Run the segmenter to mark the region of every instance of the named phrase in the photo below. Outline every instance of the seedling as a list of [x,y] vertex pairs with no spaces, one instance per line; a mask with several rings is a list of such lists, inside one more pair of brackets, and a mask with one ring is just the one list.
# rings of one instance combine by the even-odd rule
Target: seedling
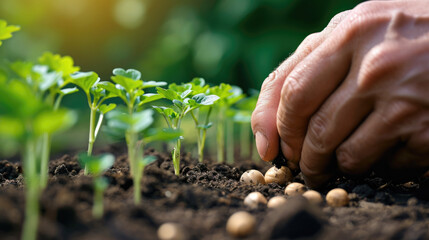
[[246,183],[255,185],[256,184],[265,184],[265,180],[263,174],[257,170],[247,170],[247,171],[243,173],[240,179],[241,182],[245,182]]
[[92,212],[94,218],[98,219],[102,217],[104,212],[103,203],[103,198],[104,190],[107,188],[108,184],[107,180],[102,175],[107,169],[111,168],[113,164],[115,159],[112,154],[106,154],[98,156],[91,156],[87,154],[79,154],[79,161],[81,166],[85,167],[89,173],[93,175],[94,187],[94,200]]
[[326,201],[328,204],[329,205],[333,207],[340,207],[345,206],[349,203],[349,199],[348,194],[344,189],[339,188],[335,188],[328,192],[328,193],[326,196]]
[[[105,100],[110,98],[117,97],[117,93],[112,93],[108,91],[103,88],[105,82],[100,82],[100,78],[98,77],[97,73],[93,72],[79,72],[71,76],[71,82],[81,88],[87,97],[88,105],[90,109],[89,137],[87,155],[90,156],[92,155],[93,145],[98,134],[105,114],[115,108],[117,104],[103,104]],[[96,122],[96,113],[99,112],[98,120]],[[85,166],[85,174],[87,174],[87,169]],[[94,124],[97,122],[97,125]]]
[[18,80],[13,80],[0,85],[0,112],[2,113],[0,117],[0,135],[12,141],[16,142],[22,152],[24,178],[26,185],[26,205],[25,214],[26,216],[23,228],[22,239],[36,239],[39,211],[39,197],[43,184],[43,171],[37,163],[40,161],[40,145],[41,137],[45,134],[51,134],[70,127],[74,122],[76,117],[72,112],[62,109],[54,110],[39,97],[35,95],[32,88],[25,83]]
[[[205,84],[205,80],[201,78],[194,78],[190,83],[192,87],[193,94],[199,95],[202,98],[206,98],[205,101],[201,101],[197,102],[198,108],[190,111],[192,117],[194,121],[198,133],[197,137],[198,151],[199,162],[203,162],[204,154],[204,150],[206,139],[207,130],[213,125],[209,119],[213,108],[213,104],[220,98],[215,95],[211,95],[207,96],[203,94],[207,92],[209,87]],[[207,107],[207,111],[201,111],[203,107]],[[201,120],[203,120],[203,124],[199,124]]]
[[[225,122],[226,118],[225,114],[230,107],[235,103],[244,97],[242,90],[238,87],[227,84],[221,83],[221,84],[210,89],[210,94],[218,95],[220,99],[218,100],[216,105],[217,109],[217,150],[218,162],[224,162],[225,144]],[[227,153],[228,159],[228,163],[233,163],[233,159],[234,143],[228,145]],[[233,129],[229,129],[228,132],[233,133]],[[229,140],[234,138],[228,137]]]
[[305,186],[305,185],[302,184],[297,182],[293,182],[286,186],[285,190],[285,194],[289,196],[292,196],[301,195],[307,190]]
[[[137,175],[137,169],[138,159],[136,150],[137,150],[138,133],[148,127],[153,121],[152,117],[150,112],[146,111],[139,112],[138,108],[147,103],[160,99],[161,96],[154,94],[145,94],[144,89],[154,87],[166,85],[166,82],[159,82],[151,81],[145,82],[140,80],[141,74],[138,70],[132,69],[125,70],[121,68],[115,68],[113,72],[112,80],[116,85],[110,82],[103,82],[103,88],[122,99],[126,106],[126,111],[118,112],[122,115],[119,119],[118,125],[122,122],[122,127],[126,127],[125,135],[128,151],[128,157],[130,165],[130,174],[133,176]],[[124,116],[124,112],[125,113],[129,116]],[[112,116],[117,115],[119,114],[112,114]]]
[[12,37],[12,33],[17,31],[21,29],[20,28],[19,26],[12,25],[8,25],[6,21],[1,19],[0,20],[0,47],[2,44],[2,40],[4,40],[8,39]]
[[277,196],[273,197],[268,201],[267,206],[269,208],[275,208],[285,205],[287,201],[284,197],[280,196]]
[[291,181],[293,177],[292,172],[287,167],[283,166],[279,169],[277,167],[273,166],[266,172],[264,177],[267,184],[269,183],[273,183],[274,182],[279,184],[280,185],[285,185],[286,183]]
[[231,215],[227,222],[226,227],[227,232],[232,236],[238,238],[243,238],[248,236],[255,230],[256,224],[256,218],[252,215],[249,213],[244,211],[240,211],[235,213]]
[[[215,95],[207,95],[203,93],[200,93],[193,96],[192,84],[181,84],[183,85],[170,84],[168,89],[157,88],[158,94],[172,102],[173,106],[171,107],[157,106],[153,106],[154,109],[163,116],[167,124],[168,128],[173,130],[180,131],[182,121],[186,114],[202,106],[208,106],[213,104],[219,97]],[[180,175],[180,155],[181,141],[183,137],[177,139],[176,144],[173,150],[172,156],[174,169],[176,175]]]
[[[70,82],[70,75],[80,68],[75,66],[72,58],[68,56],[61,57],[60,55],[55,55],[49,52],[45,52],[39,59],[37,65],[30,62],[24,62],[18,61],[11,64],[10,67],[17,75],[19,80],[28,85],[35,96],[40,99],[55,111],[59,108],[62,100],[64,96],[77,92],[78,88],[65,88]],[[38,144],[37,154],[41,156],[37,158],[37,160],[40,167],[41,188],[46,187],[48,176],[48,164],[50,156],[51,142],[51,138],[50,134],[46,133],[41,135],[39,140],[37,140]]]
[[244,200],[244,205],[253,209],[255,209],[259,207],[261,205],[266,205],[267,203],[267,199],[259,192],[252,192],[246,196]]

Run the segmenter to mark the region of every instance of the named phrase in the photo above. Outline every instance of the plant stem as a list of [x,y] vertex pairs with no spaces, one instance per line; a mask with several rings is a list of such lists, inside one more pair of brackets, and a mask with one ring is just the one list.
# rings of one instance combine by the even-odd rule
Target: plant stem
[[99,219],[103,216],[104,209],[103,202],[103,194],[104,190],[101,186],[105,183],[102,182],[103,180],[101,176],[98,176],[94,181],[94,201],[92,211],[94,218]]
[[228,164],[233,164],[234,162],[234,147],[235,143],[234,138],[234,121],[231,119],[228,119],[226,120],[227,136],[226,138],[227,144],[226,152],[227,158],[226,160]]
[[128,158],[130,166],[130,175],[133,176],[135,175],[136,161],[136,151],[135,153],[136,147],[136,135],[131,126],[131,128],[126,131],[126,140],[128,152]]
[[39,184],[38,177],[36,171],[36,160],[35,156],[36,154],[35,150],[36,148],[35,143],[33,139],[29,139],[26,143],[24,157],[24,165],[23,163],[25,181],[26,185],[26,198],[25,215],[25,219],[23,227],[23,232],[21,238],[23,240],[36,240],[39,215]]
[[175,174],[176,176],[180,175],[180,153],[181,143],[181,139],[179,138],[176,143],[176,145],[173,151],[173,163]]
[[95,141],[95,125],[96,113],[96,109],[92,107],[91,106],[90,119],[90,125],[89,138],[89,142],[88,146],[87,155],[90,156],[92,155],[93,145]]
[[50,134],[46,133],[42,135],[42,149],[40,167],[40,189],[42,190],[46,187],[48,179],[49,174],[48,172],[49,168],[48,166],[50,154],[51,142],[51,138]]
[[219,163],[223,163],[224,161],[225,143],[224,136],[224,121],[225,123],[224,114],[224,108],[220,106],[218,114],[217,133],[217,154],[218,161]]
[[240,152],[241,158],[249,158],[250,156],[250,128],[248,124],[249,123],[241,123],[240,126],[240,144],[241,144],[240,148]]
[[141,200],[141,180],[143,172],[144,166],[141,161],[143,157],[143,141],[141,140],[136,143],[136,159],[135,166],[136,172],[135,172],[133,177],[134,187],[134,204],[136,205],[140,204]]

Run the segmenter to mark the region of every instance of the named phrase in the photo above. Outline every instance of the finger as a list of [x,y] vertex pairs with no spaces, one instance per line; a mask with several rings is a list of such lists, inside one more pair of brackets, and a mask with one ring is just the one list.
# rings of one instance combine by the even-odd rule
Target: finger
[[349,75],[340,87],[330,96],[310,119],[307,131],[304,139],[301,158],[300,162],[301,170],[305,176],[312,176],[314,182],[323,182],[331,177],[335,168],[332,164],[335,158],[335,150],[354,130],[372,110],[373,106],[373,100],[365,97],[361,97],[357,91],[356,81],[358,69],[351,71]]
[[281,89],[286,78],[293,68],[318,46],[322,43],[339,22],[349,13],[346,11],[336,15],[322,32],[309,35],[300,45],[294,54],[283,62],[264,82],[262,86],[260,95],[255,109],[252,115],[252,127],[255,137],[258,152],[262,159],[266,161],[272,161],[278,154],[279,139],[276,124],[276,116],[279,103]]
[[411,103],[404,101],[396,101],[398,102],[388,103],[386,102],[378,106],[375,110],[364,122],[336,151],[337,156],[338,168],[343,172],[350,174],[361,174],[366,172],[390,149],[394,147],[408,134],[406,128],[410,123],[406,122],[421,110]]
[[277,127],[280,133],[282,152],[286,158],[296,163],[299,161],[303,142],[306,133],[309,120],[311,116],[337,87],[346,76],[351,64],[351,44],[345,36],[340,36],[346,31],[335,31],[331,37],[299,63],[287,77],[282,88],[281,98],[279,104],[279,109],[277,113]]

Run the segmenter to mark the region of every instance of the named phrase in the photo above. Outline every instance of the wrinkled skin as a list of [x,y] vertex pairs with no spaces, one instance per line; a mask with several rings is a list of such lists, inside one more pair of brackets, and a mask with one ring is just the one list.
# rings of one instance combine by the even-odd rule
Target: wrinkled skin
[[367,172],[377,166],[384,170],[388,169],[394,176],[411,175],[415,177],[423,173],[429,165],[429,0],[403,0],[401,1],[376,1],[364,2],[353,9],[336,15],[323,31],[309,35],[300,45],[294,54],[284,61],[263,83],[260,96],[252,118],[252,128],[255,135],[258,152],[263,160],[272,161],[280,152],[287,158],[289,167],[301,169],[307,184],[311,187],[317,187],[323,184],[338,171],[348,174],[359,175]]

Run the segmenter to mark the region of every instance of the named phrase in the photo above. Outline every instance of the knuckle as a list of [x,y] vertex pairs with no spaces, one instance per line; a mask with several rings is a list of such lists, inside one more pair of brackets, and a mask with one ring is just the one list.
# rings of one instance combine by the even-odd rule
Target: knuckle
[[299,81],[297,76],[294,76],[297,74],[291,73],[286,79],[286,80],[281,91],[282,102],[284,105],[284,107],[293,112],[295,112],[299,105],[303,102],[304,98],[304,96],[302,96],[303,88]]
[[356,173],[359,168],[359,161],[356,160],[351,153],[349,148],[345,147],[341,147],[337,149],[336,154],[337,159],[338,167],[341,171],[348,174],[352,174]]
[[397,52],[398,48],[392,44],[388,43],[382,43],[372,48],[365,56],[362,63],[358,78],[358,91],[365,91],[376,83],[384,80],[385,78],[383,76],[392,72],[399,67],[398,56]]
[[349,14],[351,10],[348,10],[341,12],[337,14],[331,19],[326,28],[327,29],[334,29],[345,17]]
[[324,154],[328,153],[333,150],[332,149],[332,144],[326,136],[327,119],[320,113],[318,113],[312,117],[309,124],[307,132],[307,137],[309,145],[313,152],[320,154]]
[[264,81],[261,88],[261,91],[268,91],[275,87],[275,83],[278,78],[279,74],[279,70],[277,69],[270,73],[269,75]]
[[373,26],[373,25],[378,18],[376,13],[380,11],[380,7],[381,7],[379,2],[363,2],[350,11],[347,15],[346,19],[344,20],[346,29],[347,34],[350,38],[354,37],[359,34],[367,32],[369,26]]
[[399,127],[402,125],[407,125],[407,120],[412,118],[414,114],[418,112],[419,108],[413,104],[406,101],[396,101],[388,103],[388,107],[378,113],[380,121],[381,121],[386,129],[395,128]]

